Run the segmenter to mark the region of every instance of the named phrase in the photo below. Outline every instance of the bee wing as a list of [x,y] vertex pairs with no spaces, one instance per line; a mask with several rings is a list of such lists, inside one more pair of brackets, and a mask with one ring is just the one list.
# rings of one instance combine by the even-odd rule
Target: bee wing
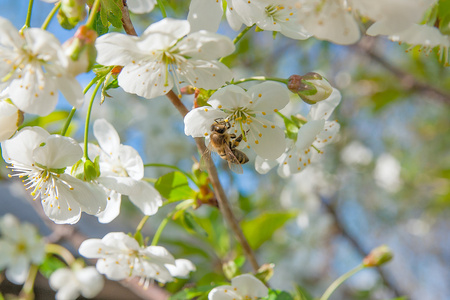
[[240,162],[239,161],[233,153],[229,147],[225,147],[225,150],[229,167],[234,173],[241,174],[243,173],[243,169]]
[[200,168],[202,171],[206,171],[208,163],[211,163],[212,160],[211,155],[212,153],[211,148],[212,148],[211,144],[208,144],[208,145],[203,153],[202,153],[200,161]]

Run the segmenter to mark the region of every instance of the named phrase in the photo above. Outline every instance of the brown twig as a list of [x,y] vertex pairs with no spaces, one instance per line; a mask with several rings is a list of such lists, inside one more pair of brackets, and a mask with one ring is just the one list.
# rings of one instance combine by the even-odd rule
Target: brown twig
[[[363,246],[359,242],[353,235],[349,233],[338,214],[334,205],[327,200],[322,197],[320,197],[321,202],[328,212],[332,217],[334,221],[336,228],[341,235],[346,238],[362,257],[366,257],[369,252],[365,250]],[[381,267],[376,267],[377,270],[384,284],[394,293],[396,297],[404,296],[407,295],[403,292],[401,292],[395,284],[389,280],[387,276]]]
[[[214,164],[211,159],[206,159],[207,169],[211,183],[218,201],[220,210],[226,221],[231,228],[238,241],[241,245],[247,258],[250,262],[252,268],[255,273],[259,270],[259,266],[253,251],[250,246],[239,225],[239,224],[234,215],[229,204],[227,197],[220,182],[217,171]],[[171,91],[166,95],[179,112],[184,117],[189,111],[184,105],[173,91]],[[204,138],[195,138],[196,144],[200,153],[205,153],[206,156],[210,154],[205,152],[206,148],[204,141]]]
[[127,0],[123,0],[123,5],[121,9],[122,13],[122,19],[121,19],[123,27],[126,33],[129,35],[137,36],[137,34],[133,25],[131,21],[129,13],[127,4]]
[[415,90],[421,93],[424,93],[435,99],[447,104],[450,104],[450,93],[444,91],[436,87],[429,83],[421,81],[416,78],[412,75],[404,71],[396,66],[392,63],[386,60],[374,50],[375,38],[371,37],[365,37],[358,43],[351,47],[355,50],[362,53],[370,58],[379,64],[399,79],[400,82],[406,89]]

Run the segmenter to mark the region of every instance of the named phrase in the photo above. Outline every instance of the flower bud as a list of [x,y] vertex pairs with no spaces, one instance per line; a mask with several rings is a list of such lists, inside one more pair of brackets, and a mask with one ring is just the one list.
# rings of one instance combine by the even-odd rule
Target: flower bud
[[95,64],[97,52],[95,46],[95,41],[97,37],[97,33],[93,30],[83,25],[78,29],[73,38],[70,39],[63,44],[65,52],[69,59],[68,71],[74,76],[78,75],[78,74],[87,72],[93,68],[91,67]]
[[61,7],[57,16],[59,22],[63,28],[67,29],[71,29],[75,27],[80,21],[84,20],[87,14],[86,9],[86,0],[61,0]]
[[7,100],[0,100],[0,141],[6,140],[12,136],[20,125],[22,124],[23,120],[23,112],[18,109],[14,104]]
[[327,99],[332,93],[333,89],[327,80],[319,74],[314,72],[310,72],[302,76],[298,75],[293,75],[288,78],[288,88],[290,91],[299,95],[303,101],[309,104],[314,104],[320,101]]
[[366,267],[372,267],[379,266],[389,261],[393,258],[393,254],[388,246],[384,245],[382,245],[372,250],[363,260],[363,265]]

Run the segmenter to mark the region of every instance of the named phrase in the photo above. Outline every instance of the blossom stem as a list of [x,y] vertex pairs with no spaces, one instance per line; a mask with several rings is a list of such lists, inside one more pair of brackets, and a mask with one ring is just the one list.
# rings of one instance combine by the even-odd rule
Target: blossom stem
[[89,129],[90,117],[92,109],[93,104],[95,99],[95,97],[102,83],[101,81],[98,81],[96,86],[92,94],[90,103],[89,104],[86,116],[85,128],[84,141],[84,157],[86,160],[90,160],[88,154],[88,137]]
[[157,0],[157,3],[159,7],[163,18],[167,18],[167,14],[163,3],[162,4],[162,0]]
[[172,217],[175,211],[174,211],[167,215],[168,216],[164,219],[163,219],[158,228],[152,240],[151,246],[154,246],[158,244],[162,232],[169,221]]
[[71,266],[75,261],[75,259],[71,252],[69,251],[64,247],[60,245],[56,244],[47,244],[46,247],[46,253],[52,254],[56,255],[60,257],[65,261],[68,266]]
[[30,27],[31,18],[32,12],[32,8],[34,1],[35,0],[29,0],[29,3],[27,13],[26,20],[24,25],[20,31],[21,32],[25,29]]
[[145,216],[144,216],[138,225],[136,229],[136,232],[141,231],[143,227],[149,218],[149,216],[147,215]]
[[41,27],[41,29],[46,30],[50,22],[53,18],[56,13],[61,6],[61,1],[59,1],[54,7],[48,15],[43,24]]
[[33,293],[34,288],[34,284],[38,270],[39,270],[39,266],[33,264],[32,266],[31,264],[29,271],[28,276],[22,289],[22,294],[23,292],[26,296],[25,299],[34,299],[34,291]]
[[154,163],[150,163],[148,164],[144,164],[144,167],[164,167],[173,169],[178,171],[182,173],[187,177],[194,183],[196,183],[195,179],[188,173],[182,170],[176,166],[169,165],[165,164]]
[[231,84],[240,84],[245,82],[254,81],[274,81],[279,82],[284,84],[288,84],[288,79],[273,77],[257,76],[253,76],[255,77],[251,77],[242,79],[236,81],[232,81]]
[[[73,107],[67,119],[61,132],[61,135],[64,136],[67,132],[69,126],[73,117],[74,113],[76,112],[76,108],[74,107]],[[94,78],[85,88],[83,91],[83,95],[84,93],[85,95],[90,88],[97,80],[97,78]]]
[[342,275],[331,284],[324,293],[319,300],[328,300],[328,299],[335,290],[344,282],[353,275],[366,267],[362,264],[359,265],[353,269]]
[[90,13],[87,23],[86,21],[86,26],[91,29],[93,29],[94,24],[96,15],[99,9],[100,5],[100,0],[95,0],[95,1],[90,11]]
[[[205,159],[209,178],[214,190],[219,206],[221,212],[228,225],[230,226],[236,238],[242,247],[246,257],[249,261],[255,274],[259,268],[255,255],[242,231],[242,230],[232,211],[225,193],[218,176],[217,170],[211,159]],[[169,91],[166,95],[179,112],[184,117],[189,111],[184,105],[173,91]],[[195,138],[196,143],[200,153],[205,153],[206,148],[204,138]]]

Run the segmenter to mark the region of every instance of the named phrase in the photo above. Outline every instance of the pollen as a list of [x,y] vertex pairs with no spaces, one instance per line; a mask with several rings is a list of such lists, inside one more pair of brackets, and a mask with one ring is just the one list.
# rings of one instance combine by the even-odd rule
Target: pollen
[[262,96],[261,92],[258,96],[258,97],[262,97]]
[[68,210],[71,211],[72,211],[72,208],[69,207]]
[[298,171],[302,170],[301,169],[301,167],[298,167]]
[[274,109],[274,112],[278,112],[278,109]]
[[289,18],[284,19],[287,21],[289,21]]
[[259,137],[262,137],[262,133],[259,133]]
[[267,125],[263,125],[263,128],[267,128]]
[[255,140],[255,144],[259,144],[259,141],[257,140]]
[[284,165],[287,165],[287,162],[285,160]]
[[266,115],[266,113],[264,112],[261,113],[264,115]]
[[213,77],[217,76],[215,75],[217,74],[212,74]]
[[251,146],[247,145],[247,148],[250,149],[250,147]]
[[36,93],[35,96],[36,97],[40,96]]
[[53,90],[52,92],[51,90],[50,95],[53,96],[54,94]]
[[271,125],[271,128],[274,129],[275,127],[275,125]]
[[208,136],[208,133],[204,133],[205,136]]
[[218,107],[219,109],[222,108],[222,105],[219,105]]
[[207,112],[208,110],[209,109],[205,108],[204,111]]

